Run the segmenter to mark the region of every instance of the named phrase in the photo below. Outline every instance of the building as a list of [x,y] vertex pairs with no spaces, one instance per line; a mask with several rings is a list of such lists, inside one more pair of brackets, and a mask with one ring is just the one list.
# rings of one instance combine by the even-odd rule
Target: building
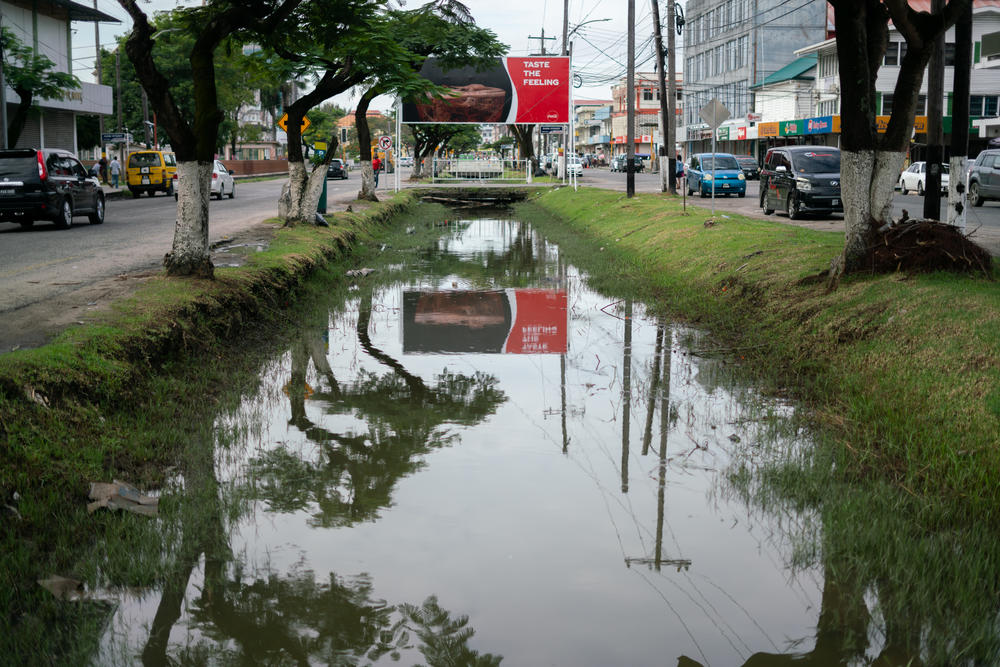
[[[660,123],[660,115],[661,103],[659,89],[659,76],[654,73],[635,73],[632,93],[634,97],[635,121],[633,129],[634,149],[635,155],[648,159],[659,152],[659,147],[662,142]],[[613,103],[611,114],[611,129],[612,155],[627,154],[627,139],[628,121],[627,117],[628,93],[627,79],[623,78],[612,88]],[[683,130],[681,126],[682,110],[686,104],[683,77],[678,73],[675,77],[677,130],[678,142],[683,135]]]
[[592,154],[605,161],[610,159],[612,146],[611,141],[611,126],[610,122],[613,105],[612,100],[575,100],[573,104],[574,112],[574,146],[577,154]]
[[783,0],[690,0],[686,5],[687,21],[684,36],[685,76],[687,80],[683,117],[689,153],[711,149],[711,130],[698,113],[713,99],[718,99],[728,110],[734,126],[752,127],[756,121],[746,119],[755,110],[757,92],[753,87],[796,60],[795,51],[828,38],[833,28],[832,13],[824,0],[809,0],[804,4],[790,5]]
[[[73,22],[107,22],[120,23],[117,19],[93,8],[67,0],[0,0],[0,12],[3,27],[10,29],[21,42],[49,58],[58,70],[73,74],[72,56]],[[67,90],[61,99],[34,99],[40,114],[31,114],[15,146],[19,148],[59,148],[78,153],[76,119],[80,115],[109,115],[113,113],[113,89],[109,86],[81,81],[80,88]],[[8,86],[4,92],[7,117],[11,117],[20,101],[19,96]]]

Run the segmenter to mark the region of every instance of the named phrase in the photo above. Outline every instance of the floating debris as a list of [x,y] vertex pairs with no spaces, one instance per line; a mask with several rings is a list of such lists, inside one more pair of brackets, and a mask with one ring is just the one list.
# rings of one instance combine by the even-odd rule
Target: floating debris
[[346,272],[347,277],[364,277],[369,275],[375,272],[375,269],[369,268],[364,268],[360,269],[353,269]]
[[92,482],[90,487],[89,498],[95,501],[87,505],[87,513],[92,513],[101,507],[113,510],[121,509],[144,516],[157,516],[159,498],[142,495],[134,486],[116,480],[112,483]]

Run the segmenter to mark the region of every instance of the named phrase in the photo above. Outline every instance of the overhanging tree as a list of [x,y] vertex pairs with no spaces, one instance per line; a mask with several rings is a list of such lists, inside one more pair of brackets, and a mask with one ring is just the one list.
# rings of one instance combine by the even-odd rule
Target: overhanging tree
[[178,160],[178,206],[173,245],[164,262],[168,274],[212,277],[213,271],[208,244],[208,209],[210,175],[224,115],[220,109],[215,67],[216,51],[225,40],[238,37],[250,41],[273,33],[304,0],[208,0],[203,5],[175,10],[175,16],[183,28],[195,37],[188,56],[192,78],[193,117],[186,117],[181,111],[167,78],[152,57],[158,33],[137,0],[117,0],[133,20],[133,29],[126,42],[126,52],[157,116],[159,124],[168,135]]
[[[879,228],[891,221],[891,202],[894,188],[908,148],[922,79],[936,39],[953,25],[972,0],[949,0],[939,12],[917,12],[904,0],[827,0],[834,9],[841,93],[841,189],[844,203],[846,236],[844,251],[831,265],[831,286],[845,273],[865,268],[865,260]],[[876,80],[888,43],[889,19],[904,39],[907,46],[893,92],[893,109],[886,132],[880,135],[876,127]]]

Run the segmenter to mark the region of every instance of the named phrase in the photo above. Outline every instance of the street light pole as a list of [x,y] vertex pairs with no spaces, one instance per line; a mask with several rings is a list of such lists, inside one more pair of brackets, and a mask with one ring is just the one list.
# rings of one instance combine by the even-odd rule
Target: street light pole
[[635,160],[634,132],[635,112],[635,24],[635,0],[628,0],[627,74],[626,93],[627,97],[626,160],[626,191],[628,199],[635,195],[635,180],[634,176]]

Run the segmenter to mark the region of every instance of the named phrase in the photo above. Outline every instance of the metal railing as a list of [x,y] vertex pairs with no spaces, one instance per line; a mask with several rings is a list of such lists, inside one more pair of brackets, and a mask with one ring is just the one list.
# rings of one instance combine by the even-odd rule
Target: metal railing
[[530,161],[494,158],[435,158],[432,164],[432,182],[478,182],[519,183],[528,182],[530,170]]

